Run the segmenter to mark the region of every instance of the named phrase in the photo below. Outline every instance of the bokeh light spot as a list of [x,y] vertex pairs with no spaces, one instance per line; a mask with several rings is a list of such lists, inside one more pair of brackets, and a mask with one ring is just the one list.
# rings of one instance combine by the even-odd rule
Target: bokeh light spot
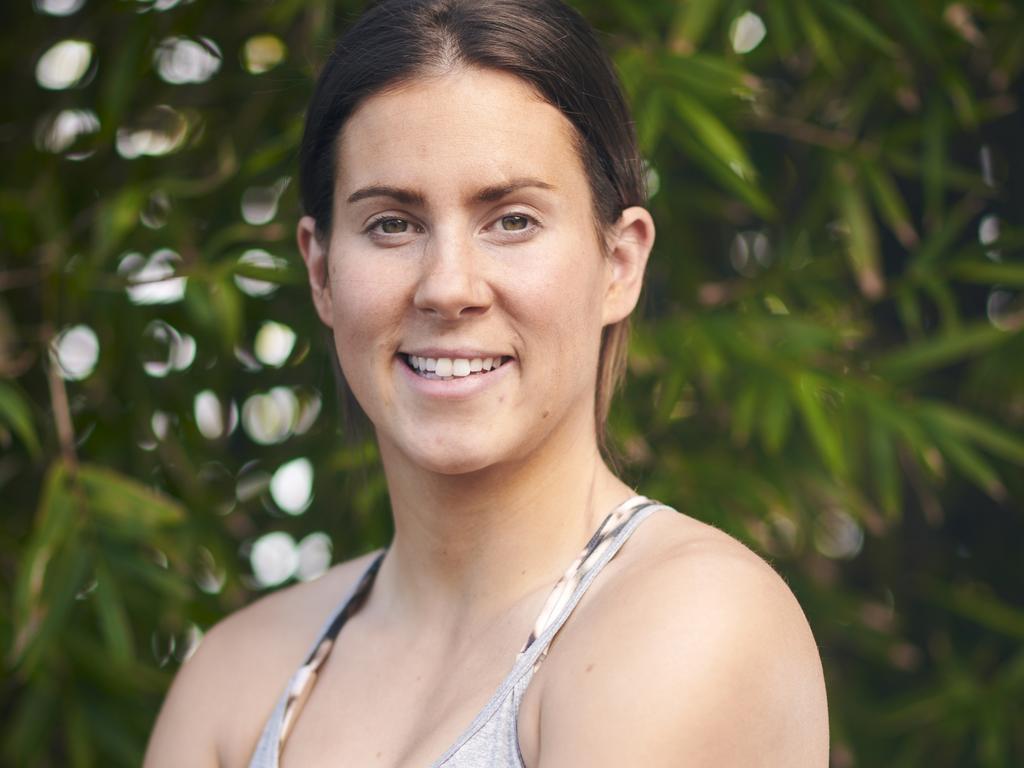
[[83,380],[92,374],[97,364],[100,350],[100,344],[94,331],[83,323],[65,329],[55,338],[52,349],[52,356],[58,367],[61,377],[67,380]]
[[154,61],[158,74],[164,81],[174,85],[204,83],[220,70],[222,58],[220,50],[212,40],[200,37],[198,41],[183,37],[168,37],[161,42],[154,54]]
[[730,41],[734,51],[739,54],[745,54],[751,52],[762,42],[766,35],[766,27],[761,17],[755,13],[747,11],[736,18],[731,25],[730,34]]
[[281,465],[273,474],[270,484],[270,493],[276,505],[283,511],[292,515],[297,515],[303,513],[312,501],[313,469],[311,462],[305,458],[298,458]]
[[84,6],[86,0],[33,0],[33,7],[37,12],[53,16],[68,16],[74,14]]
[[94,48],[92,44],[86,41],[69,39],[57,43],[44,53],[37,63],[35,72],[37,81],[40,86],[49,90],[61,90],[70,88],[78,84],[87,72],[92,61]]
[[261,74],[275,67],[282,62],[286,54],[286,48],[282,40],[274,35],[265,34],[250,37],[243,46],[243,60],[245,68],[252,74]]
[[[247,265],[260,268],[284,270],[287,265],[284,259],[277,257],[262,249],[251,249],[244,252],[238,259],[238,265]],[[242,275],[236,273],[233,277],[235,283],[242,292],[252,297],[268,296],[277,291],[278,285],[272,282]]]
[[273,321],[267,321],[262,325],[257,333],[254,344],[254,351],[258,360],[267,366],[280,367],[286,362],[293,351],[296,339],[296,334],[289,326]]
[[35,141],[37,148],[43,151],[58,154],[71,147],[80,136],[95,134],[100,130],[101,125],[98,117],[94,111],[82,109],[66,109],[40,122],[36,132]]
[[294,539],[286,532],[273,532],[264,535],[255,541],[250,551],[250,562],[255,578],[260,585],[266,587],[279,585],[294,575],[299,564],[299,557]]
[[177,253],[169,249],[160,249],[152,254],[148,259],[135,252],[125,254],[118,267],[118,273],[127,277],[129,283],[126,287],[126,292],[133,303],[141,305],[175,303],[183,298],[187,283],[187,277],[175,277],[176,266],[181,260]]
[[298,544],[298,564],[296,575],[300,580],[307,581],[317,578],[327,571],[331,564],[333,546],[330,538],[325,532],[313,532],[302,539]]
[[296,422],[299,406],[295,393],[287,387],[276,387],[265,393],[258,393],[251,396],[244,403],[242,409],[242,423],[244,431],[255,442],[262,445],[267,445],[280,443],[289,437]]

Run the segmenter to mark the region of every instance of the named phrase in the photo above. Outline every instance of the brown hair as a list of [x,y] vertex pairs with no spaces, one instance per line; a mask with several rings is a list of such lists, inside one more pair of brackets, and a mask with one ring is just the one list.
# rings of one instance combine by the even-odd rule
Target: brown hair
[[[304,211],[315,219],[319,237],[330,233],[338,138],[344,124],[363,99],[423,74],[467,65],[507,72],[530,84],[542,98],[560,110],[575,128],[579,153],[589,181],[596,220],[602,233],[617,221],[625,208],[646,203],[645,175],[637,147],[633,123],[612,64],[590,27],[580,14],[560,0],[384,0],[371,6],[339,40],[320,74],[309,106],[300,151],[300,195]],[[612,397],[625,371],[629,318],[603,328],[596,384],[595,423],[600,445],[605,446],[605,424]]]

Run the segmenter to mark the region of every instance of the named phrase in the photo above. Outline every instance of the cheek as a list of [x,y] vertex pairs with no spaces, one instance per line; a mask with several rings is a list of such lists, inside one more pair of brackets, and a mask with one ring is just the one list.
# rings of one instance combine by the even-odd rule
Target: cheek
[[394,275],[390,275],[378,265],[371,265],[368,260],[352,255],[339,257],[332,265],[330,280],[333,312],[333,328],[340,361],[346,370],[346,376],[358,375],[359,360],[365,360],[366,353],[376,347],[386,346],[398,325],[402,310],[402,296],[404,292]]

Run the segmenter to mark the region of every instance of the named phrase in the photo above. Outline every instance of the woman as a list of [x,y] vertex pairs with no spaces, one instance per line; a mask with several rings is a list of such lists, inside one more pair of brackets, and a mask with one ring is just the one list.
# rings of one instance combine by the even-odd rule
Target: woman
[[609,398],[623,364],[626,322],[636,303],[654,234],[630,120],[610,65],[585,22],[558,0],[386,0],[368,11],[341,40],[320,77],[308,114],[301,159],[303,216],[297,231],[318,315],[332,331],[344,379],[374,426],[389,487],[396,533],[389,549],[339,565],[321,579],[271,595],[214,627],[177,678],[150,742],[147,766],[718,766],[824,766],[827,761],[827,714],[820,662],[807,622],[787,587],[757,556],[718,530],[634,494],[604,463],[600,448]]

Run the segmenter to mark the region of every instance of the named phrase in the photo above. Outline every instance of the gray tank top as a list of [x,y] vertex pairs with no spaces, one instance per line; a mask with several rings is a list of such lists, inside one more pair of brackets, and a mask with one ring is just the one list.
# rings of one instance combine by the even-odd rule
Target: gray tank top
[[[432,764],[431,768],[525,768],[519,748],[517,722],[519,706],[528,685],[544,658],[553,639],[604,566],[614,556],[640,523],[652,512],[663,505],[641,496],[636,496],[624,502],[610,513],[551,592],[531,633],[510,671],[493,696],[451,747]],[[374,560],[321,632],[306,661],[292,677],[266,723],[248,768],[278,768],[281,749],[315,682],[318,671],[329,655],[338,633],[346,621],[365,601],[384,555],[383,551]]]

